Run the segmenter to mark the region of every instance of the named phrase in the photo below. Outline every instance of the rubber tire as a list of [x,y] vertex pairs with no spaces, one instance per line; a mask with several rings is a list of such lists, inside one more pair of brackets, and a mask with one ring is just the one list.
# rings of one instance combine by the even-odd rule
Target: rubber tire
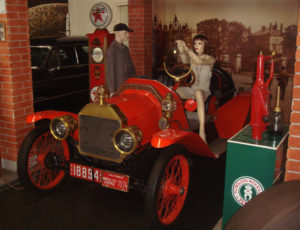
[[[32,147],[36,140],[42,135],[48,132],[50,132],[49,127],[49,122],[36,126],[32,131],[31,130],[25,138],[19,150],[17,162],[17,173],[20,181],[24,188],[29,191],[37,194],[41,194],[49,192],[55,190],[60,186],[61,186],[67,177],[68,177],[64,171],[63,172],[63,177],[59,180],[55,186],[49,189],[43,189],[39,188],[33,184],[28,173],[28,169],[27,167],[29,154]],[[70,143],[67,143],[69,152],[69,161],[72,155],[72,149],[69,144]]]
[[[145,218],[148,225],[149,229],[165,229],[171,227],[176,221],[184,208],[187,198],[188,200],[189,193],[191,173],[191,164],[192,166],[191,158],[187,158],[187,152],[182,146],[178,145],[173,145],[163,150],[156,160],[150,173],[147,185],[145,197]],[[160,182],[162,178],[164,172],[167,165],[171,159],[180,154],[185,156],[189,166],[189,184],[186,196],[185,201],[181,210],[176,219],[171,223],[167,225],[163,225],[160,221],[157,214],[157,209],[156,211],[157,205],[158,193],[160,186]]]
[[224,230],[241,230],[239,229],[248,230],[296,230],[300,229],[300,181],[291,181],[276,185],[272,187],[260,194],[256,196],[245,205],[239,209],[231,219],[227,223]]

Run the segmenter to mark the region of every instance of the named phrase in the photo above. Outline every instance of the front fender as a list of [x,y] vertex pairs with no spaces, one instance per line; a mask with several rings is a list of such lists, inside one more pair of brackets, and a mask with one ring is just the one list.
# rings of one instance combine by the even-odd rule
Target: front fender
[[26,123],[34,123],[40,120],[46,119],[50,119],[51,120],[55,118],[55,117],[59,117],[67,114],[73,116],[78,122],[78,115],[73,113],[62,111],[48,110],[44,110],[46,111],[37,112],[30,114],[26,117]]
[[[51,120],[57,117],[60,117],[66,115],[70,115],[74,117],[77,121],[78,124],[78,115],[73,113],[62,111],[48,110],[44,110],[46,111],[36,112],[31,114],[26,117],[26,123],[34,123],[40,120],[47,119]],[[74,138],[74,139],[78,141],[79,138],[77,137],[79,136],[78,129],[76,129],[74,133],[70,135]]]
[[186,131],[182,130],[168,129],[166,129],[161,131],[154,134],[151,141],[151,145],[156,148],[164,148],[173,144],[181,144],[185,146],[189,152],[193,153],[200,156],[205,156],[210,157],[215,159],[216,157],[213,153],[209,148],[207,144],[203,141],[199,135],[193,132]]

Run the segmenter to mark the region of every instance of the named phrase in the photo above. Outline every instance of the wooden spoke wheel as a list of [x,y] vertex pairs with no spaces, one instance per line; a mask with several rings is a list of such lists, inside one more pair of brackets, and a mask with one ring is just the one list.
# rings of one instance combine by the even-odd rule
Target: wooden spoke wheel
[[146,197],[145,199],[146,203],[145,207],[146,211],[146,218],[148,219],[149,223],[153,229],[158,229],[162,227],[171,225],[177,219],[183,208],[188,193],[190,177],[190,169],[188,161],[183,151],[185,150],[178,151],[174,148],[169,148],[163,151],[156,161],[151,172],[148,183],[146,193]]
[[65,163],[70,160],[70,149],[66,140],[60,141],[55,139],[51,134],[49,130],[49,124],[38,126],[29,133],[21,145],[18,157],[18,175],[21,182],[25,188],[34,192],[39,192],[52,190],[58,186],[64,181],[66,174],[63,168]]

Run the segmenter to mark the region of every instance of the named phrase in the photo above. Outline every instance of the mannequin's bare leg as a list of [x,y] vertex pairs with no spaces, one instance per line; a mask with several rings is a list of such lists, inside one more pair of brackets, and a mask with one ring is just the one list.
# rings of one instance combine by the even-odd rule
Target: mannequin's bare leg
[[199,122],[199,134],[200,136],[206,144],[205,126],[205,110],[204,99],[203,92],[201,90],[197,90],[195,93],[195,96],[197,104],[197,111]]

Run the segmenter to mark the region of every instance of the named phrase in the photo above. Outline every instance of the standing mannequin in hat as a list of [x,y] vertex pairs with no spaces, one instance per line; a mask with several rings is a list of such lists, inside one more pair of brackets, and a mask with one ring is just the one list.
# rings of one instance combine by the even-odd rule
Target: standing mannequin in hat
[[128,47],[123,43],[128,40],[129,36],[129,32],[133,32],[133,30],[129,29],[127,25],[122,23],[120,23],[114,26],[115,40],[111,44],[108,49],[106,55],[106,80],[108,88],[110,93],[115,93],[122,83],[131,77],[135,77],[136,75],[135,68],[131,59]]

